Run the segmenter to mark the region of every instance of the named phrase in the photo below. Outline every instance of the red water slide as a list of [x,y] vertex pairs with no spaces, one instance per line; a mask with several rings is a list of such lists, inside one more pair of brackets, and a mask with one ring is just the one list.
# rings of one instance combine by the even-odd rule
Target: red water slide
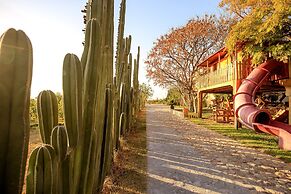
[[291,126],[284,123],[278,122],[273,120],[268,110],[258,108],[255,103],[255,97],[256,93],[265,81],[269,79],[271,75],[277,74],[278,75],[283,74],[284,63],[278,62],[274,60],[269,60],[253,70],[246,79],[244,79],[235,96],[234,103],[235,109],[235,113],[239,121],[243,124],[249,128],[259,131],[271,134],[279,137],[279,147],[287,150],[291,150]]

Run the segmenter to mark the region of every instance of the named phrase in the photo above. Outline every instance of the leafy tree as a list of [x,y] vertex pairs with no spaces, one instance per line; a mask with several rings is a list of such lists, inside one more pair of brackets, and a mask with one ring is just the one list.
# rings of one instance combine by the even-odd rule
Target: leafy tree
[[154,81],[154,83],[163,87],[174,86],[179,89],[179,92],[183,94],[184,99],[188,102],[189,107],[193,112],[194,106],[193,100],[196,96],[196,88],[195,90],[196,77],[198,69],[197,65],[201,62],[208,56],[216,51],[224,45],[224,41],[228,28],[228,21],[223,18],[219,19],[213,15],[206,15],[204,16],[189,20],[185,26],[171,29],[169,33],[163,35],[156,41],[147,58],[146,63],[147,76]]
[[254,65],[255,64],[259,63],[271,57],[281,61],[286,59],[291,56],[291,1],[289,0],[221,0],[220,5],[233,16],[238,18],[239,20],[231,29],[231,30],[227,37],[226,44],[227,48],[232,52],[238,44],[243,45],[243,53],[252,56]]
[[143,83],[139,85],[140,93],[142,93],[146,98],[146,99],[150,98],[153,94],[153,89],[149,86],[151,85]]
[[147,84],[143,83],[139,85],[140,97],[140,107],[142,108],[144,107],[147,100],[153,95],[153,91],[149,84]]
[[172,87],[168,90],[166,100],[168,104],[170,104],[179,105],[180,103],[181,98],[181,94],[177,88],[173,87]]
[[29,108],[30,116],[30,121],[31,125],[38,123],[37,110],[37,102],[36,98],[32,98],[34,99],[30,99],[30,110]]
[[56,95],[58,107],[58,114],[59,122],[62,123],[64,122],[64,118],[63,107],[63,101],[62,94],[58,92],[56,92]]

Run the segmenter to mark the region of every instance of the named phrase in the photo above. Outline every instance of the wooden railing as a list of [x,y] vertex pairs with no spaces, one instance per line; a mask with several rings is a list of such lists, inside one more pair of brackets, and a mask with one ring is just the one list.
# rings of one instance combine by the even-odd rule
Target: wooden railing
[[197,80],[196,87],[199,89],[217,85],[221,84],[235,80],[235,74],[237,71],[237,78],[239,79],[243,79],[247,77],[251,71],[253,69],[248,65],[243,65],[240,63],[238,64],[237,69],[238,70],[235,70],[233,65],[231,62],[227,67],[224,68],[220,68],[214,71],[211,71],[203,75],[198,77]]
[[234,70],[231,64],[228,67],[224,68],[220,68],[214,71],[206,73],[207,74],[198,77],[197,81],[197,85],[196,85],[198,89],[204,88],[215,85],[223,83],[234,80]]

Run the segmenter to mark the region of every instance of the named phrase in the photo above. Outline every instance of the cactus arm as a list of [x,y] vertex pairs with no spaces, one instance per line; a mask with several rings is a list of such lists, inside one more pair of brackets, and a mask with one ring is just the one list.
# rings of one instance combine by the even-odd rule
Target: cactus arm
[[69,176],[68,172],[69,166],[68,155],[68,136],[67,131],[64,126],[57,126],[52,130],[51,137],[51,141],[50,143],[54,149],[56,154],[57,163],[57,167],[58,189],[60,193],[69,193]]
[[35,181],[37,180],[33,177],[35,177],[35,165],[34,165],[36,162],[36,158],[38,151],[41,148],[39,147],[38,147],[34,149],[31,154],[29,159],[29,163],[27,172],[26,181],[26,193],[29,194],[34,193]]
[[34,149],[29,160],[27,178],[26,193],[29,194],[41,193],[46,194],[51,194],[58,193],[58,191],[56,187],[56,183],[57,183],[55,179],[56,175],[56,156],[53,148],[49,145],[45,144]]
[[67,155],[68,147],[67,130],[62,126],[56,126],[52,131],[51,135],[51,139],[50,144],[54,148],[57,157],[60,162],[65,160],[65,159]]
[[63,68],[63,95],[65,124],[68,134],[69,140],[69,144],[72,148],[76,147],[78,142],[79,136],[78,131],[82,129],[82,80],[83,82],[81,64],[77,56],[73,54],[67,54],[64,59]]
[[58,107],[56,95],[51,91],[49,90],[45,90],[41,92],[40,92],[37,99],[37,107],[39,122],[39,126],[43,143],[48,144],[50,143],[50,139],[51,131],[52,131],[54,127],[58,125]]

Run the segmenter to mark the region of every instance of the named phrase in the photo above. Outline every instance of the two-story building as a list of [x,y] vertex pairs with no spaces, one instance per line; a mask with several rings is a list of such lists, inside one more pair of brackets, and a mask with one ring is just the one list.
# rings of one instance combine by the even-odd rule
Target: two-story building
[[[198,117],[202,117],[203,111],[202,95],[208,93],[231,94],[235,95],[237,90],[241,83],[243,79],[247,77],[253,69],[250,58],[246,58],[242,56],[242,52],[238,51],[234,53],[229,54],[226,48],[222,48],[215,53],[199,64],[199,68],[202,68],[204,73],[198,77],[196,86],[198,90]],[[259,92],[268,91],[285,91],[285,88],[281,85],[280,85],[278,80],[283,79],[283,77],[273,76],[261,87]],[[236,118],[235,120],[235,124],[237,127]]]

